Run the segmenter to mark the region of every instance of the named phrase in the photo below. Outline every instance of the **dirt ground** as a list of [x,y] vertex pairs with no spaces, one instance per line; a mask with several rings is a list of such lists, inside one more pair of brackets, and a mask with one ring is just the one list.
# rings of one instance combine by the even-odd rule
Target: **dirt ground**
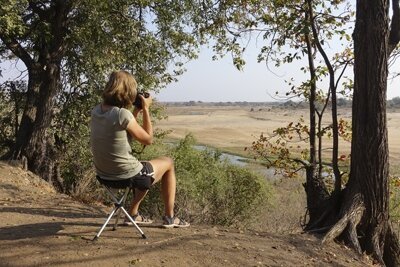
[[[75,201],[66,195],[58,194],[44,181],[34,175],[19,168],[0,162],[0,266],[356,266],[372,266],[366,256],[359,257],[343,245],[333,243],[321,245],[318,237],[302,233],[294,228],[291,232],[279,231],[260,231],[199,225],[194,225],[186,229],[161,229],[156,222],[153,226],[142,228],[149,239],[142,239],[133,227],[120,227],[114,232],[108,227],[96,242],[91,241],[106,217],[106,212],[111,208],[98,205],[88,205]],[[277,217],[276,230],[280,223]]]

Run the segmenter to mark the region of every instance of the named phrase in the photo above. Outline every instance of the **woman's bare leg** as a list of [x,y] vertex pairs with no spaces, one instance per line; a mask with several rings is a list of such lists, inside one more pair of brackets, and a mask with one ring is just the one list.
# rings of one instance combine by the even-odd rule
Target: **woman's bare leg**
[[174,217],[174,208],[176,188],[176,179],[175,174],[174,163],[172,159],[168,157],[161,157],[149,161],[153,167],[155,174],[154,176],[155,180],[153,184],[158,183],[156,182],[161,181],[162,192],[162,196],[165,207],[165,215],[170,217]]
[[[153,167],[155,179],[153,183],[154,184],[161,181],[162,192],[162,196],[165,208],[165,215],[170,217],[174,217],[174,207],[176,188],[176,180],[175,175],[174,164],[172,159],[167,157],[161,157],[149,161]],[[134,215],[138,214],[139,205],[146,195],[149,190],[141,191],[136,188],[135,194],[130,207],[128,211],[129,214]]]
[[143,191],[136,189],[135,188],[135,192],[134,197],[132,201],[131,205],[128,211],[128,213],[132,216],[138,214],[139,205],[146,195],[148,191],[149,190]]

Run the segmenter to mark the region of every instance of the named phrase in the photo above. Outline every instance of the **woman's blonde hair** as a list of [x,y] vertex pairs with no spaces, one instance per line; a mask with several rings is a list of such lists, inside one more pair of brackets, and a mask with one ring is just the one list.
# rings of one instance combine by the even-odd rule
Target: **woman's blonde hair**
[[130,108],[136,97],[137,93],[137,83],[133,75],[126,71],[115,71],[111,73],[111,74],[103,92],[102,96],[105,104],[119,107]]

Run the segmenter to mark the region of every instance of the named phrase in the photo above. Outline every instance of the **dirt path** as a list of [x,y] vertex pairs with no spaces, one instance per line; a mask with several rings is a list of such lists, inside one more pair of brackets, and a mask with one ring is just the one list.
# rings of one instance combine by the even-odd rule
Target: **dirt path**
[[185,229],[172,229],[168,230],[157,227],[157,223],[151,227],[142,227],[149,239],[141,239],[135,229],[128,227],[119,227],[116,232],[107,228],[98,241],[92,242],[91,240],[103,222],[109,208],[86,205],[73,200],[67,196],[58,194],[46,183],[30,173],[0,162],[0,266],[370,266],[366,257],[359,258],[352,251],[341,245],[335,244],[321,245],[318,238],[305,234],[283,234],[207,226],[195,226]]

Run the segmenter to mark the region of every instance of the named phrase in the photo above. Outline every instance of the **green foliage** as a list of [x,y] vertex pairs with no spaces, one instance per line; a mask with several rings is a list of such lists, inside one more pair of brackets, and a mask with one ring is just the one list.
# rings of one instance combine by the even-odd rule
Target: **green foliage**
[[[193,223],[204,223],[224,225],[238,225],[256,220],[259,213],[268,205],[271,194],[271,190],[263,177],[243,168],[232,165],[220,158],[221,154],[215,151],[207,150],[201,151],[194,148],[195,142],[193,136],[189,135],[176,146],[162,144],[161,138],[156,139],[156,143],[142,150],[139,145],[134,148],[142,153],[136,156],[141,160],[147,160],[161,156],[168,155],[174,158],[177,181],[177,186],[175,211],[177,215],[188,220]],[[84,137],[81,141],[77,140],[67,145],[65,161],[63,167],[63,176],[72,196],[82,201],[91,202],[105,199],[101,189],[95,181],[87,141]],[[141,204],[141,212],[160,219],[164,213],[164,206],[161,195],[161,184],[157,183],[149,192]]]
[[[176,146],[172,148],[171,155],[174,158],[177,178],[177,186],[176,213],[181,216],[195,223],[203,223],[227,225],[245,223],[257,218],[258,213],[266,207],[270,194],[269,190],[264,178],[246,169],[234,166],[223,160],[221,160],[219,152],[207,150],[198,150],[193,147],[195,140],[190,134]],[[142,210],[154,216],[161,216],[164,211],[160,196],[160,186],[158,185],[150,191],[148,195],[142,204]]]
[[59,100],[60,109],[55,117],[51,131],[55,138],[55,148],[59,157],[59,165],[63,182],[63,188],[67,193],[74,194],[80,184],[80,180],[87,179],[86,175],[90,175],[94,178],[94,173],[89,171],[92,169],[92,158],[89,141],[90,137],[89,120],[90,122],[90,111],[100,101],[99,97],[87,95],[72,95],[65,92]]
[[23,104],[25,99],[26,86],[27,87],[26,83],[22,81],[8,81],[1,85],[0,86],[0,155],[1,155],[9,151],[14,144],[15,140],[16,130],[19,125],[19,120],[21,116],[23,108]]
[[[222,57],[226,54],[231,54],[235,66],[239,69],[243,68],[245,62],[240,59],[247,47],[248,39],[262,37],[263,41],[258,57],[258,61],[277,66],[303,59],[309,52],[305,40],[305,36],[311,33],[307,1],[272,0],[274,1],[223,1],[219,2],[205,1],[203,15],[206,19],[206,23],[200,28],[203,35],[211,34],[216,40],[213,48],[217,54],[214,58]],[[344,48],[350,44],[351,38],[348,32],[349,24],[354,14],[348,1],[344,0],[325,1],[312,1],[312,8],[318,13],[313,19],[318,28],[319,38],[323,46],[329,46],[329,42],[341,43]],[[338,66],[347,62],[348,57],[337,56],[337,62]],[[315,40],[311,41],[315,45]]]
[[134,2],[125,0],[117,1],[84,0],[58,1],[53,0],[39,1],[23,1],[7,0],[0,6],[0,57],[7,57],[12,55],[21,58],[28,69],[34,61],[41,64],[40,57],[54,49],[58,52],[51,55],[63,60],[63,80],[73,88],[87,82],[100,85],[111,70],[120,69],[127,69],[135,74],[141,87],[151,89],[159,88],[172,81],[183,71],[183,62],[196,57],[198,41],[195,32],[194,21],[199,20],[198,2],[176,0],[167,2],[153,1],[140,1]]
[[390,189],[389,196],[389,212],[391,219],[391,221],[394,225],[395,230],[397,231],[397,235],[399,236],[400,228],[400,179],[399,172],[398,170],[394,170],[392,171],[398,174],[396,175],[391,175],[389,178],[389,191]]
[[15,35],[19,35],[24,32],[23,19],[19,14],[25,9],[27,5],[27,1],[15,0],[3,0],[0,9],[0,27],[5,33]]

